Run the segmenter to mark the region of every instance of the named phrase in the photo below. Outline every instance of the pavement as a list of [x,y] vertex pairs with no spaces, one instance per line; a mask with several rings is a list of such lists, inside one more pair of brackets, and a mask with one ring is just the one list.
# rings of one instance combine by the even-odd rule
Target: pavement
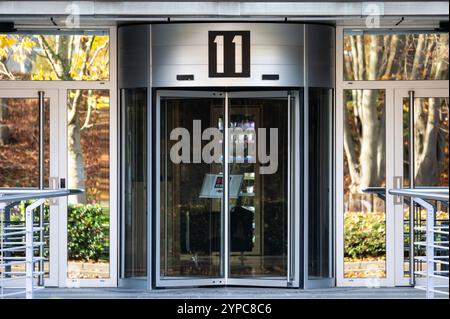
[[[173,288],[149,290],[125,288],[47,288],[39,290],[34,293],[34,298],[39,299],[159,299],[259,299],[421,299],[425,298],[425,292],[420,290],[408,287],[382,288],[360,288],[348,287],[320,289],[310,289],[306,290],[300,289],[274,288],[232,287],[213,287],[211,288]],[[15,298],[22,298],[19,295]]]

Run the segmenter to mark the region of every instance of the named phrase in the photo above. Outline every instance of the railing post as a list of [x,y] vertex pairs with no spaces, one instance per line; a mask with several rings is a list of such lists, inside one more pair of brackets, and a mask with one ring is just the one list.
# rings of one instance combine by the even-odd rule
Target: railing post
[[4,243],[4,224],[3,217],[5,205],[4,203],[0,203],[0,297],[3,298],[4,294],[4,289],[3,285],[2,280],[4,277],[3,271],[4,272],[4,267],[4,257],[3,253]]
[[[39,105],[39,189],[44,189],[45,169],[45,110],[45,104],[44,91],[38,91]],[[44,207],[43,205],[39,207],[39,226],[41,229],[39,233],[39,241],[42,242],[44,241],[44,233],[43,229],[44,225]],[[39,262],[38,267],[40,274],[38,278],[38,284],[42,286],[43,281],[44,262],[42,258]],[[42,256],[44,255],[44,247],[42,244],[39,248],[39,255]]]
[[26,251],[26,298],[30,300],[33,296],[33,279],[34,255],[33,234],[34,236],[33,230],[34,216],[33,209],[31,205],[26,208],[25,215],[25,220],[26,236],[25,237]]
[[426,258],[427,270],[426,268],[427,276],[427,290],[426,292],[427,298],[434,298],[434,266],[434,230],[433,232],[434,226],[434,207],[427,207],[426,226],[426,246],[427,251],[426,254]]
[[[409,99],[409,188],[415,188],[414,181],[415,172],[414,157],[414,116],[415,108],[414,104],[415,100],[415,91],[412,90],[408,91]],[[409,245],[409,255],[410,285],[413,286],[415,285],[415,278],[414,269],[415,265],[414,260],[414,226],[414,202],[411,197],[411,204],[409,208],[409,234],[410,238]]]

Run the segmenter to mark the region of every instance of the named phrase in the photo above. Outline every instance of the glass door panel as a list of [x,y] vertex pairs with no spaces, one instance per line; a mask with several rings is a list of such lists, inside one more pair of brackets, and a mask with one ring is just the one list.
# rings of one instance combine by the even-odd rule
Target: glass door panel
[[[40,185],[40,174],[39,159],[40,149],[44,147],[44,160],[43,183],[44,188],[49,188],[50,176],[55,176],[58,162],[56,156],[57,139],[50,138],[56,135],[57,122],[51,124],[50,118],[57,119],[57,92],[50,90],[43,91],[44,99],[43,111],[44,119],[44,144],[40,145],[40,134],[39,127],[40,111],[38,90],[0,90],[0,188],[9,189],[38,189]],[[43,224],[44,228],[43,239],[45,244],[43,250],[44,261],[40,267],[37,263],[35,268],[43,267],[44,273],[44,285],[56,285],[58,276],[57,261],[54,256],[57,252],[57,215],[55,201],[50,201],[43,205]],[[24,223],[24,215],[25,207],[32,202],[28,201],[20,204],[5,213],[5,221],[11,225],[19,226]],[[26,265],[18,264],[8,270],[14,272],[24,271]],[[22,240],[19,236],[18,240]]]
[[286,285],[288,272],[289,208],[289,190],[290,140],[289,133],[290,125],[289,102],[286,92],[284,97],[279,97],[280,93],[274,93],[273,98],[262,93],[259,98],[256,92],[246,96],[245,93],[234,94],[230,93],[228,115],[229,141],[229,197],[228,201],[229,209],[229,278],[252,279],[260,278],[269,279],[280,279]]
[[110,240],[110,103],[109,90],[74,89],[67,91],[67,148],[66,152],[67,160],[67,188],[81,188],[85,190],[84,194],[67,197],[67,271],[68,285],[76,285],[81,280],[87,280],[98,279],[103,281],[110,278],[111,269],[110,260],[111,249]]
[[[402,134],[398,134],[403,138],[397,142],[403,145],[399,152],[399,158],[403,158],[402,166],[398,165],[396,175],[403,176],[403,188],[440,187],[449,188],[449,99],[447,90],[429,89],[414,90],[414,109],[411,113],[409,92],[405,90],[396,90],[396,106],[402,119]],[[409,203],[404,202],[401,212],[397,212],[398,226],[396,230],[401,236],[396,236],[398,250],[404,252],[397,256],[396,285],[409,285],[410,272],[410,234],[409,230],[410,220],[410,214]],[[438,201],[437,206],[436,224],[448,224],[449,217],[448,212],[448,207],[443,207]],[[417,210],[414,216],[415,227],[425,227],[425,213]],[[425,262],[415,261],[415,270],[422,271],[426,270]],[[415,247],[414,256],[425,256],[425,250],[421,247]],[[442,270],[448,271],[448,266],[444,265]],[[412,122],[413,130],[409,131]],[[426,239],[415,238],[416,241]],[[442,252],[436,251],[437,256]]]
[[[219,135],[223,130],[223,116],[224,102],[223,93],[211,93],[187,92],[178,97],[173,93],[168,97],[162,96],[159,100],[160,123],[158,139],[161,157],[157,161],[160,166],[159,210],[157,225],[159,229],[159,266],[157,266],[157,281],[162,285],[171,285],[171,279],[175,280],[174,285],[216,284],[220,282],[213,278],[220,278],[224,275],[222,258],[223,244],[223,200],[223,190],[224,184],[222,164],[222,139]],[[215,148],[209,148],[214,135]]]
[[386,204],[385,200],[386,174],[386,91],[377,89],[365,89],[363,90],[344,90],[344,137],[343,153],[344,171],[343,181],[344,189],[344,227],[343,231],[344,245],[344,277],[351,280],[373,278],[366,282],[376,285],[380,283],[379,279],[387,277],[386,255]]

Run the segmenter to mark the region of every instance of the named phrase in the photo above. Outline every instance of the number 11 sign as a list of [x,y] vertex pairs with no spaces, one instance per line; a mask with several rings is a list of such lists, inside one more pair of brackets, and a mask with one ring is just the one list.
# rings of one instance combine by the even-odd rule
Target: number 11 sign
[[208,48],[209,52],[209,77],[250,77],[250,31],[209,31],[209,44]]

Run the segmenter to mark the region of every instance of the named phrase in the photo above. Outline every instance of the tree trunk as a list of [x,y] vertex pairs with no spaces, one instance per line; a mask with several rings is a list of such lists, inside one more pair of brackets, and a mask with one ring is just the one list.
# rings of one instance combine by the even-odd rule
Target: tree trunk
[[[83,101],[81,94],[82,90],[77,90],[76,94],[71,102],[68,106],[68,122],[67,126],[68,132],[68,184],[70,188],[82,188],[86,190],[84,194],[76,196],[69,196],[69,203],[86,203],[86,194],[87,190],[85,189],[86,183],[84,160],[83,152],[81,144],[81,125],[78,112],[80,105]],[[87,66],[87,62],[90,56],[90,52],[94,37],[91,37],[85,44],[86,55],[82,58],[83,74],[85,73]],[[81,46],[82,41],[80,37],[79,44]],[[82,126],[87,126],[90,124],[86,123]]]
[[[68,123],[68,184],[69,188],[85,188],[85,180],[84,159],[81,145],[80,124],[79,118],[76,114],[74,120]],[[84,192],[83,194],[75,196],[69,196],[68,199],[69,203],[86,203],[86,197]]]
[[438,108],[435,102],[435,98],[428,98],[428,114],[425,129],[420,137],[422,144],[420,149],[416,148],[416,173],[415,180],[417,186],[436,186],[439,181],[439,174],[437,154],[438,146]]
[[379,186],[377,182],[378,171],[377,162],[377,153],[379,130],[378,115],[376,103],[376,95],[374,90],[364,90],[362,103],[363,103],[361,116],[362,130],[360,162],[361,166],[361,183],[360,187],[363,188],[373,186]]
[[[363,95],[361,103],[361,112],[360,116],[362,128],[361,149],[360,159],[361,169],[360,173],[361,175],[361,188],[373,186],[379,186],[377,181],[378,173],[378,157],[377,153],[379,133],[379,123],[377,105],[377,90],[367,89],[369,90],[363,90]],[[371,38],[369,58],[369,62],[366,71],[368,80],[376,80],[378,69],[378,37],[374,34]]]
[[417,80],[418,78],[418,73],[420,70],[423,53],[424,48],[425,44],[425,36],[424,34],[420,34],[418,38],[418,41],[416,47],[412,70],[410,78],[406,80]]
[[[386,67],[383,78],[386,80],[391,80],[392,78],[392,70],[397,52],[397,48],[399,40],[399,39],[398,35],[393,35],[391,39],[389,54]],[[398,64],[401,61],[397,61]]]
[[344,150],[349,170],[350,177],[351,179],[350,192],[353,193],[358,191],[359,183],[359,172],[357,168],[358,166],[354,145],[351,134],[349,129],[348,120],[348,112],[346,108],[344,111]]

